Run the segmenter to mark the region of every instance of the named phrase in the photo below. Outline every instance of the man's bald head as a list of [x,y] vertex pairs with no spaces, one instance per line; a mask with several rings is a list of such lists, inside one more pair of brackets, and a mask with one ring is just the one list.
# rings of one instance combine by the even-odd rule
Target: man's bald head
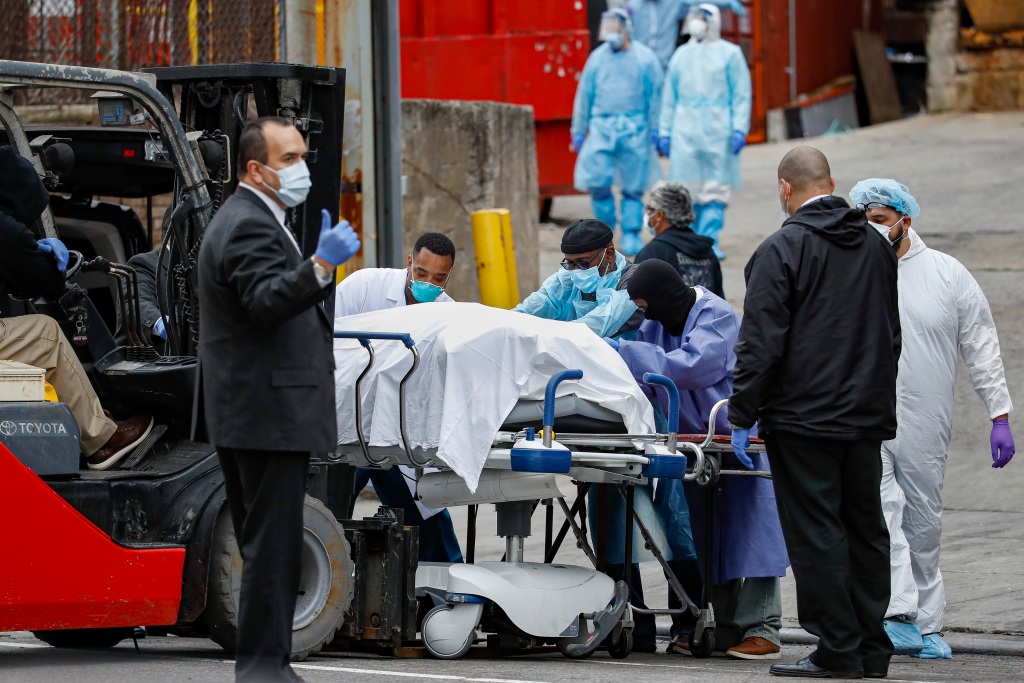
[[778,167],[778,180],[784,180],[791,185],[793,194],[830,194],[832,190],[830,167],[826,158],[819,150],[808,146],[802,146],[794,149],[784,156]]

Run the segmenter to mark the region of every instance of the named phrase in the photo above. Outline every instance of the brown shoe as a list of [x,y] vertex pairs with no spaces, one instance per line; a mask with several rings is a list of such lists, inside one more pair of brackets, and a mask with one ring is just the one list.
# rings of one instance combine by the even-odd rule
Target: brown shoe
[[781,647],[763,638],[757,637],[747,637],[742,642],[726,651],[726,656],[741,659],[779,659]]
[[692,656],[688,642],[689,638],[689,634],[682,634],[671,641],[667,649],[667,653],[672,654],[680,654],[688,656]]
[[127,420],[117,422],[118,427],[116,431],[104,446],[87,459],[88,468],[92,470],[103,470],[108,469],[129,453],[143,439],[151,433],[154,423],[153,416],[147,413],[140,413]]

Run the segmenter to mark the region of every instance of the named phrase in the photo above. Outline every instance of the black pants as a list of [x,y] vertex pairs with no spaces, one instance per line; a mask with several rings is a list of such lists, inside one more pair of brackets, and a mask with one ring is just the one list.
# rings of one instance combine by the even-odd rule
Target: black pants
[[243,560],[236,644],[236,679],[242,681],[293,681],[298,679],[291,668],[292,628],[300,578],[304,499],[309,453],[248,450],[217,447],[234,527]]
[[855,671],[886,672],[893,649],[882,625],[890,597],[889,537],[882,511],[880,497],[881,464],[880,441],[844,441],[810,438],[775,430],[764,437],[769,456],[780,519],[796,584],[798,616],[801,627],[820,638],[817,649],[810,658],[816,665],[834,671]]

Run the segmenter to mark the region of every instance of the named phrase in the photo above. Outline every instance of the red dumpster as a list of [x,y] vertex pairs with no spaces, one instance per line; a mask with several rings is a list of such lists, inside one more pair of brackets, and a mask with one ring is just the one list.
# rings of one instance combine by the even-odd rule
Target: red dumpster
[[526,2],[511,0],[400,0],[401,64],[401,95],[406,98],[418,98],[497,101],[534,107],[540,192],[542,198],[571,193],[575,156],[569,148],[572,107],[578,79],[591,49],[585,2],[574,0],[559,2]]

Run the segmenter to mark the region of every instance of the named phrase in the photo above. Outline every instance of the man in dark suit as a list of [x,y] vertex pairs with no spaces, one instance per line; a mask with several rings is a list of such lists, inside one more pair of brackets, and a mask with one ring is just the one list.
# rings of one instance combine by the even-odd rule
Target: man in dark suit
[[337,446],[331,321],[320,305],[334,283],[333,271],[359,250],[359,240],[346,221],[332,227],[327,210],[315,257],[305,259],[285,220],[286,209],[304,202],[311,183],[304,159],[307,149],[300,132],[286,119],[267,117],[248,122],[239,139],[238,174],[241,183],[209,224],[199,256],[200,358],[206,426],[221,461],[233,524],[243,561],[236,647],[236,678],[248,681],[299,681],[290,664],[293,618],[299,582],[304,489],[310,453],[328,451]]
[[[168,270],[170,254],[166,253],[161,264],[160,257],[163,246],[156,249],[138,254],[128,260],[127,265],[135,269],[137,278],[139,294],[139,316],[143,332],[148,335],[149,341],[161,352],[165,351],[167,337],[166,320],[161,314],[161,307],[165,312],[169,310],[167,298],[170,285]],[[115,338],[119,344],[127,344],[128,338],[119,306],[116,310],[117,323]]]

